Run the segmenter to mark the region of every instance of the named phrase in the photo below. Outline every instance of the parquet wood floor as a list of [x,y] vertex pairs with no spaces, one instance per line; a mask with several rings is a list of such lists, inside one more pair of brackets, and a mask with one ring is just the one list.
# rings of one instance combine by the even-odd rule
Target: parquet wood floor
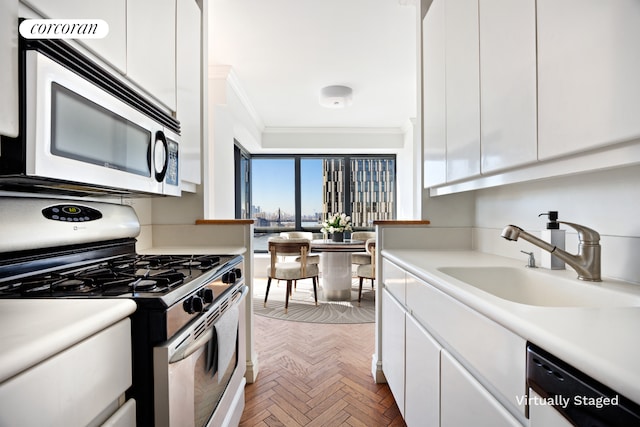
[[360,426],[364,427],[405,425],[387,384],[375,384],[371,372],[371,357],[374,346],[374,324],[327,325],[286,321],[254,316],[256,347],[260,369],[256,382],[245,387],[245,409],[240,423],[242,427],[265,426]]

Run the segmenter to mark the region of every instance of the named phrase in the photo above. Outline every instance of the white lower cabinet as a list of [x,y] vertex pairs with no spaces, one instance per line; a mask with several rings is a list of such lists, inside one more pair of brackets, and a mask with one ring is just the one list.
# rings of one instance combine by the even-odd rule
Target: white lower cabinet
[[440,353],[442,348],[434,338],[411,316],[406,314],[406,332],[405,369],[406,373],[405,384],[405,410],[404,419],[408,426],[436,427],[440,425]]
[[382,294],[382,316],[385,320],[382,324],[381,336],[383,357],[382,362],[382,367],[385,377],[403,417],[405,416],[404,408],[405,382],[405,310],[385,288]]
[[459,363],[444,349],[441,353],[441,427],[462,427],[466,426],[485,427],[521,427],[520,423]]
[[[526,391],[525,340],[410,273],[387,260],[383,260],[382,278],[383,282],[381,335],[382,369],[398,406],[408,426],[466,427],[471,426],[522,426],[528,424],[523,401]],[[402,276],[404,270],[405,300],[401,302],[387,287],[387,280],[393,286]]]
[[120,406],[119,401],[132,382],[131,321],[127,318],[66,349],[52,357],[14,376],[0,384],[0,426],[40,427],[45,426],[55,426],[76,427],[101,425],[123,427],[135,427],[135,406],[133,402]]

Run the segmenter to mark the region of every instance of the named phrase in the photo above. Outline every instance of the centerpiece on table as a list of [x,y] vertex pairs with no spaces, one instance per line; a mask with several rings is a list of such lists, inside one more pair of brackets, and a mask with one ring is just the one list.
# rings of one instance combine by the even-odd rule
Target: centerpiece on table
[[325,221],[322,223],[322,227],[321,232],[331,234],[331,237],[334,242],[340,242],[344,241],[344,232],[352,230],[351,222],[351,218],[344,213],[336,214],[331,216]]

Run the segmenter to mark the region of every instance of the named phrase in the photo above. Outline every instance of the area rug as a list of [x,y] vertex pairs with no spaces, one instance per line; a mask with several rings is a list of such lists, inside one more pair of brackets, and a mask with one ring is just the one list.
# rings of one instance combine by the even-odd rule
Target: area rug
[[358,307],[358,284],[357,279],[352,283],[351,301],[327,301],[323,298],[321,285],[319,291],[318,306],[315,307],[312,283],[309,279],[299,281],[297,287],[290,298],[288,312],[284,312],[286,281],[272,281],[266,308],[263,305],[267,280],[261,278],[253,279],[253,304],[254,314],[267,317],[291,321],[334,324],[372,323],[375,321],[375,312],[374,293],[368,280],[363,287],[362,303]]

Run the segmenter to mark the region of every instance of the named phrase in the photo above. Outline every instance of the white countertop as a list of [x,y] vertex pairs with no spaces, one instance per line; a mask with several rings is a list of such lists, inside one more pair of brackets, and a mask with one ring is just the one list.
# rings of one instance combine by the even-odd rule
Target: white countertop
[[0,383],[119,321],[134,312],[136,308],[135,301],[128,299],[60,299],[0,299],[0,341],[2,345],[0,351]]
[[[637,337],[640,329],[640,307],[542,307],[509,302],[458,281],[437,270],[442,267],[479,266],[501,266],[524,267],[524,262],[503,257],[471,251],[460,252],[408,250],[383,250],[381,255],[466,305],[502,325],[516,334],[553,354],[588,375],[634,401],[640,404],[640,341]],[[610,286],[640,295],[640,286],[606,279],[598,283],[580,282],[587,286]],[[551,271],[541,269],[543,273],[578,279],[573,270]]]

